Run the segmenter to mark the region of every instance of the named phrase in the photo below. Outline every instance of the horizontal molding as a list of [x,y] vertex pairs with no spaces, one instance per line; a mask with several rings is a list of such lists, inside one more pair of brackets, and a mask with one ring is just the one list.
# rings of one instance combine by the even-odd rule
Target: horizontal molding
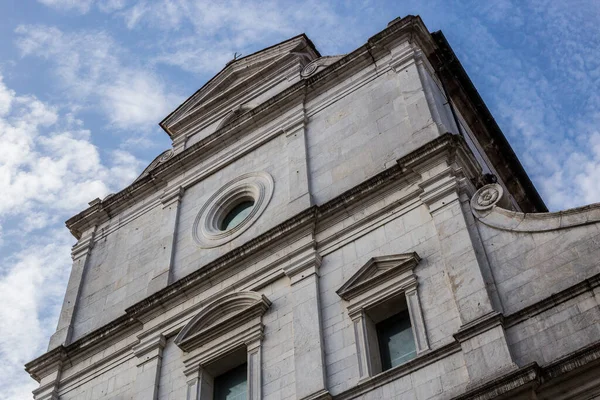
[[540,369],[537,363],[531,363],[515,371],[484,384],[466,392],[458,397],[455,397],[451,400],[486,400],[496,398],[516,390],[520,391],[539,386],[540,382]]
[[598,361],[600,361],[600,342],[591,345],[574,352],[552,363],[542,367],[535,362],[525,365],[517,370],[492,380],[468,391],[461,395],[453,398],[453,400],[486,400],[496,398],[502,395],[515,395],[519,392],[527,390],[543,394],[544,390],[560,379],[578,371],[584,370],[593,366],[600,367]]
[[67,360],[72,363],[76,362],[75,358],[84,356],[89,352],[93,351],[103,344],[106,339],[110,337],[113,341],[115,337],[121,337],[135,331],[141,330],[144,324],[128,315],[124,315],[91,332],[74,342],[66,346],[61,345],[47,352],[29,363],[25,364],[25,369],[30,375],[34,379],[38,381],[50,371],[55,370]]
[[59,389],[58,391],[61,396],[72,390],[82,386],[86,383],[111,370],[135,357],[132,351],[132,346],[127,346],[126,348],[120,349],[104,358],[63,379],[61,378]]
[[425,352],[412,360],[376,375],[339,394],[333,396],[333,400],[341,400],[352,399],[362,395],[372,390],[389,383],[423,368],[433,363],[443,359],[451,355],[461,352],[461,345],[457,342],[452,342],[437,349]]
[[494,311],[464,325],[453,335],[455,339],[461,343],[493,328],[498,326],[502,326],[503,322],[503,316],[499,313]]
[[595,288],[600,287],[600,273],[599,273],[579,283],[552,295],[536,303],[526,307],[514,313],[504,317],[504,327],[507,328],[514,326],[526,320],[542,313],[576,297],[587,292],[593,292]]

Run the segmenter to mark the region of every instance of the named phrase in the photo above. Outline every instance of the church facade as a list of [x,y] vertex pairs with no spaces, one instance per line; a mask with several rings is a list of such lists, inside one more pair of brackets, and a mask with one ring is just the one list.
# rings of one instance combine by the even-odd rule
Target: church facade
[[430,33],[418,16],[399,17],[351,54],[323,57],[304,34],[231,62],[159,124],[172,139],[172,148],[159,155],[128,188],[92,203],[66,223],[78,241],[72,250],[73,266],[56,332],[51,338],[47,352],[26,365],[26,370],[40,385],[34,392],[35,400],[106,399],[177,400],[268,399],[600,399],[600,204],[550,214],[441,32]]

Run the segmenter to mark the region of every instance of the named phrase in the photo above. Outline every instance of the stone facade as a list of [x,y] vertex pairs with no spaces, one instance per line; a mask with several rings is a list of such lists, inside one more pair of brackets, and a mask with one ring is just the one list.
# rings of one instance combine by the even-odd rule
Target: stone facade
[[[441,33],[429,33],[418,16],[393,20],[386,28],[348,55],[322,57],[304,34],[231,63],[160,123],[174,145],[154,160],[136,181],[121,192],[90,202],[90,207],[66,222],[78,242],[73,249],[73,266],[58,326],[46,353],[25,366],[40,385],[34,399],[112,399],[205,400],[217,395],[221,377],[245,364],[244,392],[249,399],[587,399],[600,398],[600,206],[596,205],[550,214]],[[414,346],[401,363],[385,366],[381,323],[398,320],[399,309],[410,329],[402,331]],[[243,202],[250,207],[235,227],[222,225]]]

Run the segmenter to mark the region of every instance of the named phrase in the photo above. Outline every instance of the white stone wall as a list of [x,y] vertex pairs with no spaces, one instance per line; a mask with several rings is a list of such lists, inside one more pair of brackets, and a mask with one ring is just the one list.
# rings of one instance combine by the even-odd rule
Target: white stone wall
[[86,379],[76,381],[74,385],[63,385],[67,387],[61,391],[60,396],[60,400],[97,400],[130,399],[134,398],[134,387],[137,368],[135,358],[130,358],[124,362],[112,365],[100,371]]
[[[281,135],[248,155],[238,160],[187,189],[183,195],[177,230],[177,239],[175,249],[175,260],[173,274],[175,280],[180,279],[211,261],[225,254],[249,240],[291,217],[302,210],[297,207],[289,207],[287,158],[286,145],[286,138]],[[210,249],[201,249],[192,237],[192,230],[194,222],[198,213],[208,198],[221,188],[224,184],[245,173],[265,171],[273,177],[274,183],[274,191],[273,196],[267,208],[258,220],[246,231],[240,236],[230,242],[218,247]]]
[[431,217],[425,207],[419,207],[360,237],[336,251],[324,257],[321,272],[320,288],[321,292],[323,328],[325,343],[325,358],[329,388],[333,395],[355,386],[359,377],[353,325],[346,309],[347,305],[335,291],[372,257],[416,251],[422,259],[415,272],[418,278],[418,290],[426,328],[426,332],[431,348],[435,349],[453,340],[452,335],[460,326],[457,310],[445,275],[440,252],[440,245]]
[[412,373],[387,384],[377,388],[363,395],[361,399],[368,400],[417,400],[440,399],[448,399],[460,394],[466,389],[466,384],[468,381],[468,375],[463,357],[459,354],[455,354]]
[[[101,237],[94,245],[89,259],[75,316],[74,340],[122,314],[125,309],[166,285],[167,277],[152,282],[169,263],[168,257],[161,254],[171,251],[168,237],[176,230],[173,267],[169,273],[171,282],[182,278],[204,265],[300,212],[311,204],[304,202],[292,202],[298,182],[290,182],[292,157],[303,150],[292,147],[302,145],[302,141],[290,142],[283,133],[215,172],[204,172],[214,161],[230,155],[231,149],[220,150],[204,163],[179,177],[177,181],[198,175],[207,175],[197,183],[187,188],[182,197],[177,227],[165,226],[165,214],[159,204],[129,222],[123,223],[116,232]],[[413,151],[440,134],[431,116],[416,65],[412,64],[398,73],[391,71],[378,76],[372,66],[362,72],[372,80],[360,87],[350,78],[340,82],[331,92],[343,89],[347,91],[336,101],[315,114],[310,111],[326,100],[328,96],[312,99],[306,106],[309,115],[306,130],[306,159],[304,168],[308,167],[308,182],[304,183],[316,204],[322,204],[394,164],[397,159]],[[192,226],[203,203],[224,184],[244,173],[266,171],[273,176],[275,183],[273,198],[264,213],[253,226],[233,241],[214,249],[200,249],[191,236]],[[133,211],[125,211],[99,230],[108,229]],[[288,116],[282,116],[279,120],[271,122],[269,126],[285,126]],[[277,91],[290,83],[286,81],[271,89]],[[270,128],[257,126],[257,132]]]
[[535,303],[553,294],[570,287],[600,272],[598,261],[600,257],[600,233],[598,224],[593,224],[546,232],[516,232],[497,229],[483,224],[478,224],[489,261],[492,268],[505,313],[510,314]]
[[[380,76],[338,100],[310,118],[307,129],[309,177],[313,198],[318,205],[329,200],[389,167],[399,158],[413,151],[440,134],[433,122],[416,67],[414,64],[399,73],[389,72]],[[307,104],[308,109],[324,99],[316,98]],[[348,82],[342,82],[340,86],[348,85]]]
[[517,364],[522,366],[535,361],[541,365],[548,364],[564,356],[589,345],[600,341],[600,296],[591,292],[587,292],[543,312],[514,326],[507,329],[508,342]]
[[157,206],[110,233],[103,235],[103,230],[111,230],[113,224],[118,224],[118,217],[100,229],[92,249],[86,267],[74,317],[73,341],[97,328],[110,322],[124,313],[125,308],[147,297],[151,292],[151,281],[159,270],[165,267],[164,263],[166,250],[164,243],[165,237],[161,236],[162,207]]

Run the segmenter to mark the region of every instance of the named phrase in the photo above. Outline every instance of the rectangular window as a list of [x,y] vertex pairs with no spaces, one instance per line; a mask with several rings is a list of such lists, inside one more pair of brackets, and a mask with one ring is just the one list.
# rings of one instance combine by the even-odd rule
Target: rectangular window
[[214,400],[247,400],[247,364],[243,364],[220,375],[214,379]]
[[416,356],[416,349],[408,310],[405,310],[376,324],[376,329],[378,340],[381,362],[382,371],[388,370],[409,360]]

